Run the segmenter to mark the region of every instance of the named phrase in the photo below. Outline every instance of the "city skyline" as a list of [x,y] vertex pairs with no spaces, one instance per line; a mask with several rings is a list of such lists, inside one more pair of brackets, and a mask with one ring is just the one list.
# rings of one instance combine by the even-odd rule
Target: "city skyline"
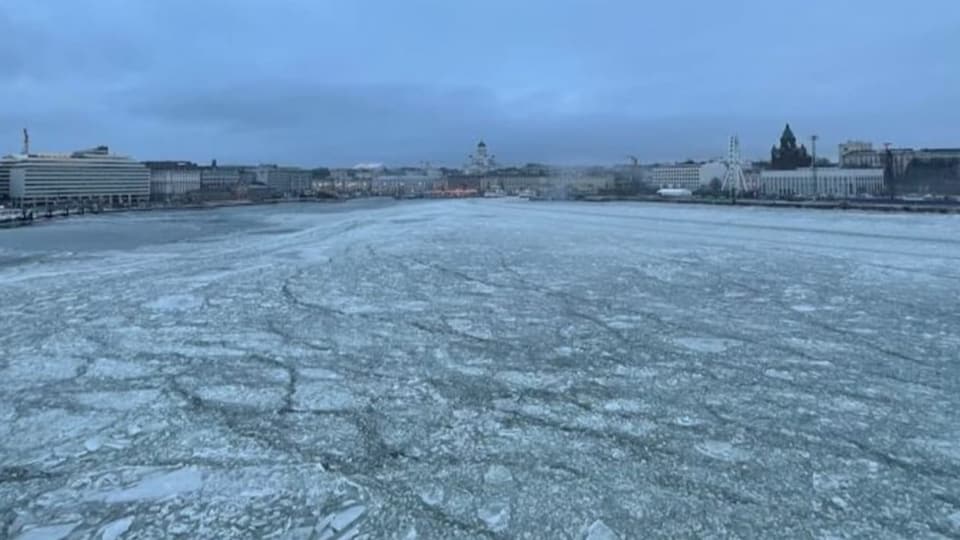
[[199,6],[180,0],[149,6],[102,0],[79,4],[45,1],[0,9],[0,27],[10,47],[0,61],[0,155],[19,150],[20,127],[29,127],[37,150],[61,151],[107,143],[119,153],[150,159],[346,166],[359,162],[461,166],[479,138],[487,140],[502,163],[614,164],[633,154],[648,162],[722,157],[728,135],[739,133],[747,159],[763,159],[788,121],[802,143],[817,132],[821,156],[835,157],[837,143],[853,138],[913,147],[956,145],[954,126],[960,122],[960,79],[950,54],[960,47],[960,5],[946,1],[924,2],[925,9],[901,10],[892,2],[871,2],[871,9],[812,0],[786,22],[780,5],[751,1],[739,3],[735,20],[729,6],[684,2],[654,7],[624,2],[485,2],[465,20],[463,10],[438,1],[286,3],[208,1]]

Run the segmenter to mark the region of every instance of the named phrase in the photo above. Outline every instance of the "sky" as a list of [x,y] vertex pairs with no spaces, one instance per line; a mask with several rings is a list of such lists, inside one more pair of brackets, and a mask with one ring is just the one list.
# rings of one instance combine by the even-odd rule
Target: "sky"
[[807,0],[803,2],[744,0],[473,0],[0,0],[0,154],[19,152],[22,127],[29,127],[33,151],[65,151],[102,144],[139,159],[186,159],[204,163],[279,163],[304,166],[347,166],[360,162],[461,166],[481,137],[501,163],[616,164],[635,156],[646,162],[722,157],[730,135],[739,134],[746,158],[765,158],[788,121],[802,142],[817,133],[820,155],[835,157],[837,142],[853,139],[913,147],[960,147],[960,0]]

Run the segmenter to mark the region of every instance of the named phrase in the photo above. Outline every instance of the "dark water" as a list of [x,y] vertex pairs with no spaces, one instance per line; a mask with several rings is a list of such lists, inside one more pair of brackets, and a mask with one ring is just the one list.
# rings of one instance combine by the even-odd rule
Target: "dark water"
[[203,210],[182,210],[117,213],[75,216],[47,221],[41,220],[30,226],[0,230],[0,254],[6,251],[6,258],[40,253],[59,252],[91,252],[115,250],[130,250],[153,245],[188,241],[195,242],[213,239],[224,235],[244,233],[261,234],[272,234],[285,232],[266,222],[265,218],[275,211],[287,214],[333,213],[385,206],[394,203],[388,199],[370,199],[335,203],[292,203],[264,206],[229,207]]

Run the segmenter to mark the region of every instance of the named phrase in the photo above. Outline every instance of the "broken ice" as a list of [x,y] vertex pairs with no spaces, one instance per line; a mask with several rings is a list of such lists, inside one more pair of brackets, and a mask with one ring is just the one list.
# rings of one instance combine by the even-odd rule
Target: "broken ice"
[[529,203],[502,199],[411,203],[374,202],[86,216],[0,234],[0,538],[104,538],[189,536],[193,538],[610,538],[727,536],[744,537],[948,537],[960,534],[960,301],[960,221],[957,217],[620,204]]

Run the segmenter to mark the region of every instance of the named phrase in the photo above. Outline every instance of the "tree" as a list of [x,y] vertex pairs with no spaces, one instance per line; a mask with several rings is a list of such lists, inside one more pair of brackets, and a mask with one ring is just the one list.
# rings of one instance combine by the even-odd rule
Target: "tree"
[[708,185],[708,189],[710,194],[714,196],[720,196],[722,189],[722,182],[719,178],[715,177],[710,180]]
[[696,195],[704,197],[719,197],[722,193],[722,182],[718,177],[714,177],[706,184],[700,186],[695,192]]

